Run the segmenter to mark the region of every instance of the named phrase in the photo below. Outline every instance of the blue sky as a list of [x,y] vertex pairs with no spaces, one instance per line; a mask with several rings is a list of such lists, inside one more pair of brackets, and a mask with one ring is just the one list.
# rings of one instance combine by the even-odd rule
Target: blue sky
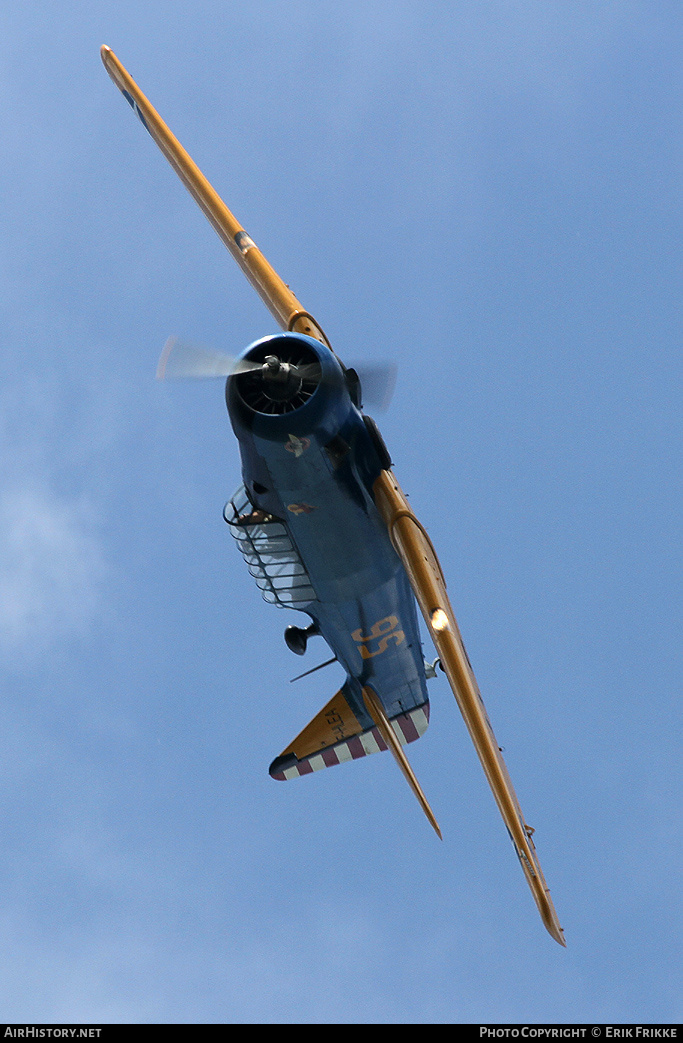
[[[2,162],[0,587],[2,842],[0,850],[0,1010],[7,1021],[308,1022],[681,1021],[680,408],[681,7],[677,3],[615,2],[271,3],[79,3],[44,2],[0,14]],[[465,641],[567,936],[565,951],[543,928],[445,679],[431,681],[432,725],[409,755],[445,835],[439,844],[393,763],[381,755],[285,784],[272,782],[266,767],[339,686],[336,666],[290,686],[300,668],[281,638],[293,616],[263,604],[220,517],[240,479],[239,460],[219,385],[157,385],[156,360],[170,333],[234,353],[274,328],[269,315],[107,77],[97,50],[110,45],[344,358],[397,361],[400,373],[392,408],[379,419],[400,481],[438,548]]]

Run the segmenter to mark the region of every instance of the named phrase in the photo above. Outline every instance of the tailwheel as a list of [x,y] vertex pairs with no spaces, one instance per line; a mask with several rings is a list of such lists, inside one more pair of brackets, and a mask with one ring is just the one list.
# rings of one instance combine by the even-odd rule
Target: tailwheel
[[293,625],[288,626],[285,630],[284,635],[285,642],[290,650],[294,653],[301,656],[305,654],[307,648],[308,638],[320,634],[318,624],[314,621],[310,626],[304,629]]

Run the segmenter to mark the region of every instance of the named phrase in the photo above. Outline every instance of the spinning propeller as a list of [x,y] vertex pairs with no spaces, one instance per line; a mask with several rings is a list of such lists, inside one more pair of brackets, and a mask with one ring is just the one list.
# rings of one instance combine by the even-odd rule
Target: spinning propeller
[[[212,349],[201,347],[171,336],[166,343],[158,363],[156,374],[158,380],[226,379],[231,376],[246,374],[260,375],[270,397],[277,399],[286,399],[293,396],[302,382],[322,382],[322,370],[317,362],[304,362],[294,363],[280,359],[276,354],[269,355],[262,361],[240,358]],[[357,364],[352,368],[360,383],[363,400],[376,409],[385,410],[391,401],[396,382],[397,368],[394,363]]]

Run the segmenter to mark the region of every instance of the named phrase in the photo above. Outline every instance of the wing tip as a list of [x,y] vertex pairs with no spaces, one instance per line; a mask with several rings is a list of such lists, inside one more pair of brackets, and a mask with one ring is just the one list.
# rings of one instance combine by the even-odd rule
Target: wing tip
[[563,947],[567,947],[563,929],[560,924],[559,919],[548,890],[546,887],[545,894],[545,902],[538,902],[539,908],[544,925],[551,937]]
[[122,66],[111,48],[104,43],[100,48],[100,55],[104,66],[108,74],[114,83],[120,90],[124,91],[125,87],[121,72]]
[[297,766],[298,761],[294,754],[285,754],[277,757],[273,760],[269,768],[269,775],[277,781],[286,781],[287,777],[285,774],[286,769]]
[[567,944],[564,935],[564,931],[559,922],[556,913],[550,924],[546,924],[548,930],[551,935],[562,947],[566,948]]

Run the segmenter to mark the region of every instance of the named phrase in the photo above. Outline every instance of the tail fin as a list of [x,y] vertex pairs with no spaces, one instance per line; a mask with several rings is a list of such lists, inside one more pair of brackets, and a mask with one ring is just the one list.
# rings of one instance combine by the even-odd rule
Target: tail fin
[[[347,761],[354,760],[389,748],[379,728],[369,715],[354,711],[349,703],[354,704],[347,682],[280,755],[272,763],[269,770],[271,777],[278,780],[287,780]],[[417,739],[425,732],[429,722],[429,704],[426,700],[421,706],[395,717],[389,722],[397,741],[401,746]]]

